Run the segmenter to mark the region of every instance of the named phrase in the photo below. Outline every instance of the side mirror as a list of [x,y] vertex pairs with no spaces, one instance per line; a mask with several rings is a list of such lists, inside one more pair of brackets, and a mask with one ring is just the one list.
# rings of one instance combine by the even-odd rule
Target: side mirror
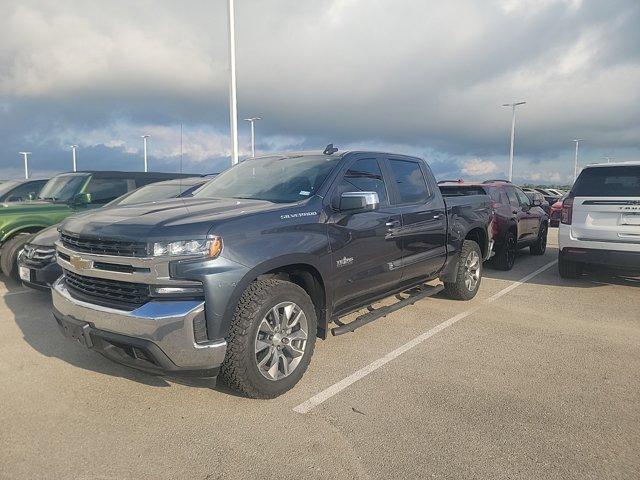
[[37,196],[35,192],[30,192],[27,197],[28,200],[34,200],[36,197]]
[[369,211],[377,209],[379,206],[379,198],[377,192],[345,192],[341,194],[339,207],[340,211],[349,211],[353,212],[358,211]]
[[87,193],[79,193],[75,195],[74,195],[71,202],[73,205],[80,206],[86,205],[91,203],[91,194]]

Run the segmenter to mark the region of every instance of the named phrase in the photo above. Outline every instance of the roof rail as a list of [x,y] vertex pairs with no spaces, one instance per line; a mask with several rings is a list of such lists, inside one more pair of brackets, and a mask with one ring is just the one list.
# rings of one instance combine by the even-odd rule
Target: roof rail
[[451,180],[446,179],[437,182],[438,185],[444,183],[464,183],[464,181],[463,179]]
[[504,179],[491,179],[489,180],[484,181],[481,183],[485,184],[497,182],[508,183],[512,183],[511,181]]

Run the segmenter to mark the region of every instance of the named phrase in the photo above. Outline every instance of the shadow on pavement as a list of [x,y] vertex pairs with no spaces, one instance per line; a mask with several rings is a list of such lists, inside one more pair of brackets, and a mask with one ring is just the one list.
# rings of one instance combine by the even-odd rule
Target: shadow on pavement
[[[559,276],[557,265],[551,267],[544,273],[531,279],[526,283],[542,285],[562,287],[594,288],[606,285],[635,286],[640,286],[640,277],[637,272],[624,272],[619,270],[596,267],[587,267],[582,275],[575,279],[564,279]],[[517,281],[541,267],[556,259],[558,255],[558,247],[548,246],[545,256],[535,256],[530,254],[528,249],[519,250],[513,270],[503,271],[492,268],[491,262],[486,262],[483,277],[508,281]]]
[[[24,340],[34,349],[47,357],[56,358],[79,368],[96,372],[102,374],[123,378],[143,384],[156,387],[168,387],[175,383],[201,388],[212,388],[227,394],[237,394],[223,385],[213,387],[213,381],[209,379],[166,377],[151,374],[133,369],[108,360],[96,352],[87,349],[73,342],[62,335],[51,311],[51,297],[49,293],[31,290],[26,293],[15,295],[4,295],[4,302],[14,315],[14,321],[22,332]],[[5,278],[3,282],[9,290],[10,284],[14,284],[15,288],[9,291],[21,290],[27,287],[19,286],[14,282]]]

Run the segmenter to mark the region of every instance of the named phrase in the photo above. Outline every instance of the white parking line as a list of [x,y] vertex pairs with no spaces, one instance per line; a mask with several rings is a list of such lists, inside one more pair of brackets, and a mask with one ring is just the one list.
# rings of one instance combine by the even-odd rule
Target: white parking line
[[315,395],[306,401],[293,408],[295,412],[305,414],[359,380],[372,373],[386,364],[420,344],[424,342],[429,338],[459,321],[471,315],[488,304],[500,298],[558,263],[556,259],[517,281],[513,282],[508,286],[485,300],[477,306],[454,316],[432,328],[378,359]]

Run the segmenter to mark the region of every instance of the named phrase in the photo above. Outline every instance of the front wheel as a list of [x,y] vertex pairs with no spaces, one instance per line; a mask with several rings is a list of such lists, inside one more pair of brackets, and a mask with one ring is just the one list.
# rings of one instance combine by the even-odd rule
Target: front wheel
[[244,292],[239,301],[230,329],[226,356],[221,369],[221,377],[233,388],[252,398],[274,398],[288,391],[301,379],[309,364],[314,348],[317,329],[317,323],[314,305],[304,289],[290,282],[275,279],[253,281]]
[[456,282],[444,282],[445,294],[450,298],[458,300],[470,300],[476,295],[480,285],[482,277],[482,257],[479,245],[475,242],[471,240],[464,240],[460,255],[458,260]]
[[0,266],[3,274],[19,282],[19,279],[17,261],[19,253],[27,242],[35,235],[32,234],[18,234],[6,242],[2,247],[0,254]]

